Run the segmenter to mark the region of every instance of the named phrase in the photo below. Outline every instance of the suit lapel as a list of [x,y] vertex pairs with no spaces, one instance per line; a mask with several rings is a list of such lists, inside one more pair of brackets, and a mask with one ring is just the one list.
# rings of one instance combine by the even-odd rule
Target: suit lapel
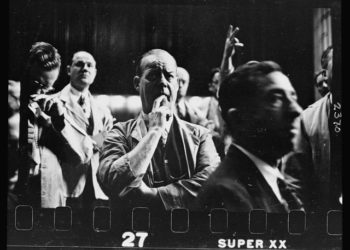
[[285,212],[284,208],[274,193],[272,189],[263,176],[253,161],[246,155],[240,150],[233,145],[230,149],[230,155],[232,155],[232,161],[233,166],[236,166],[236,171],[243,184],[245,185],[247,190],[251,197],[251,201],[254,205],[254,207],[263,208],[267,212]]
[[103,115],[99,109],[97,104],[93,98],[93,97],[89,92],[89,96],[91,108],[91,112],[93,120],[93,135],[100,133],[103,129]]
[[88,126],[89,123],[87,118],[85,117],[82,109],[78,104],[78,103],[73,100],[72,99],[72,95],[70,92],[70,84],[69,84],[63,88],[60,95],[60,99],[64,102],[67,109],[69,110],[72,117],[78,124],[84,126]]

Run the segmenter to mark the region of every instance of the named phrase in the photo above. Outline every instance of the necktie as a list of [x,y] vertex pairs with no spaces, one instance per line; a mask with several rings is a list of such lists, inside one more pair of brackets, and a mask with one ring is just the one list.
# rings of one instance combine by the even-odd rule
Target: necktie
[[85,113],[84,107],[85,105],[85,97],[82,96],[84,95],[81,95],[78,101],[79,104],[83,109]]
[[87,104],[87,99],[81,95],[82,96],[78,99],[78,103],[81,107],[83,111],[85,117],[88,121],[88,125],[86,129],[87,133],[90,135],[92,135],[93,131],[93,126],[94,128],[92,114]]
[[86,99],[82,94],[78,100],[78,103],[81,107],[83,111],[86,118],[89,118],[89,114],[87,105],[86,100]]
[[296,196],[293,192],[293,190],[288,185],[284,179],[278,178],[277,180],[277,184],[280,191],[281,195],[285,202],[282,203],[287,211],[289,211],[293,209],[302,209],[302,204],[300,200]]

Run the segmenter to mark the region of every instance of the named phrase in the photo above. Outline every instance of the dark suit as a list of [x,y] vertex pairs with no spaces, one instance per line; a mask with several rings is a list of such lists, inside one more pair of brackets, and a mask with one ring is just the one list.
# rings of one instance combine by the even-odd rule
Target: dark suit
[[[237,212],[248,212],[253,209],[263,209],[269,213],[275,213],[286,212],[286,209],[278,199],[269,185],[261,173],[252,160],[236,147],[232,145],[231,146],[225,158],[217,169],[212,175],[204,186],[199,196],[197,201],[201,209],[208,209],[220,207],[223,207],[230,211]],[[301,205],[300,201],[297,197],[294,188],[290,185],[287,186],[292,190],[293,201],[289,202],[289,209],[300,209]],[[286,180],[290,177],[285,176]]]

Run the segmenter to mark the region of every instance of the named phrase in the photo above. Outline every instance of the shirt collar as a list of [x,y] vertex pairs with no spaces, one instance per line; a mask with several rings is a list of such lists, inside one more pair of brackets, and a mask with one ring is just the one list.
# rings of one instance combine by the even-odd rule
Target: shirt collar
[[81,96],[85,97],[83,98],[88,98],[89,94],[89,93],[88,89],[84,90],[85,91],[80,91],[73,87],[73,86],[70,82],[70,91],[72,95],[77,97],[78,99]]
[[267,181],[269,184],[277,182],[277,178],[284,179],[284,177],[281,173],[277,167],[272,167],[272,166],[253,154],[248,151],[241,146],[240,146],[235,143],[232,143],[245,154],[249,157],[248,158],[252,160],[255,164],[261,173]]

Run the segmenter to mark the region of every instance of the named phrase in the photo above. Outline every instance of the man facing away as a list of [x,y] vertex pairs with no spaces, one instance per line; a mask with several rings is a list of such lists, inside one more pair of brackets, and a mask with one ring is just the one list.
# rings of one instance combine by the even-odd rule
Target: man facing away
[[301,109],[297,102],[297,96],[288,78],[282,73],[280,68],[276,63],[268,61],[257,63],[249,64],[238,67],[235,72],[228,76],[222,83],[219,93],[219,103],[221,107],[223,117],[227,123],[234,140],[221,164],[211,176],[199,195],[198,202],[202,209],[221,207],[237,212],[248,212],[252,209],[263,209],[267,212],[286,212],[292,209],[301,209],[302,205],[296,191],[293,179],[281,172],[278,166],[279,160],[282,156],[293,150],[293,141],[296,131],[296,118],[300,115]]
[[139,61],[134,79],[134,85],[141,98],[142,106],[142,111],[138,118],[116,124],[109,133],[104,143],[97,176],[102,188],[112,201],[113,206],[133,207],[140,206],[159,208],[169,210],[173,208],[190,208],[202,185],[218,165],[220,160],[208,130],[200,126],[186,122],[178,118],[175,112],[175,103],[179,86],[177,79],[177,64],[173,56],[166,51],[159,49],[154,49],[145,53]]

